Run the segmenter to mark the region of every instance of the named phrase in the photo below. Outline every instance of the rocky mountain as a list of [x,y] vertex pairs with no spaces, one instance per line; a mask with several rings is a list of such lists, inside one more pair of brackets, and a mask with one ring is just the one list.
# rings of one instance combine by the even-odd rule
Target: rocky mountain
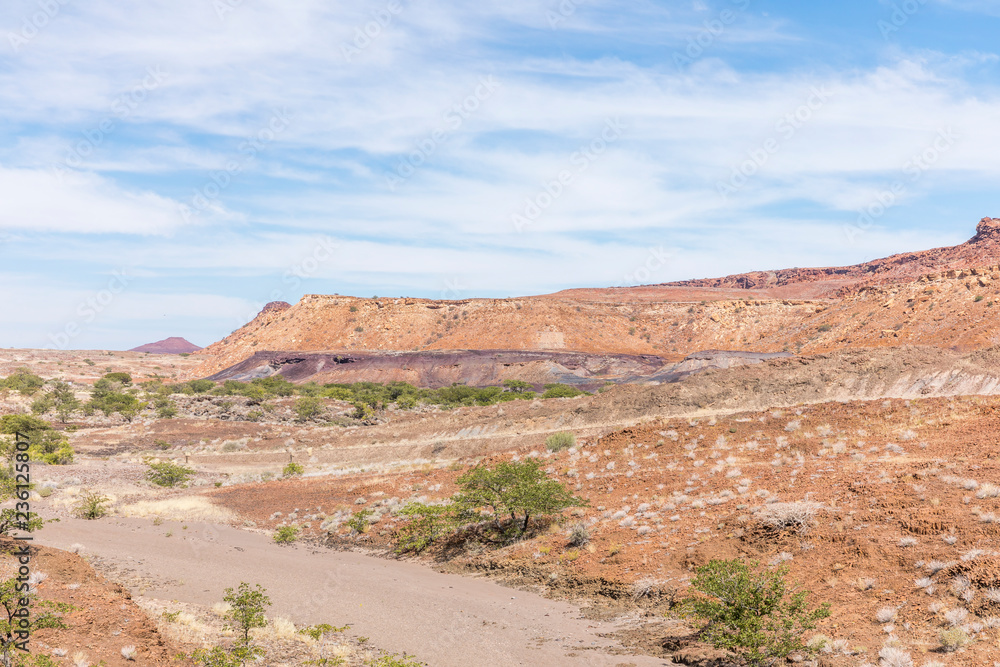
[[146,344],[127,351],[134,352],[141,352],[153,354],[173,354],[192,353],[203,349],[181,337],[171,337],[152,343]]
[[920,345],[968,351],[1000,344],[1000,319],[994,306],[1000,299],[1000,219],[985,218],[978,224],[976,236],[960,246],[897,255],[857,266],[760,272],[711,280],[699,280],[641,287],[574,290],[536,297],[447,301],[403,298],[364,299],[340,296],[306,295],[296,305],[270,304],[250,323],[201,352],[208,357],[198,372],[209,376],[264,351],[369,351],[500,350],[578,352],[596,355],[654,355],[675,363],[704,349],[762,353],[824,353],[840,349]]

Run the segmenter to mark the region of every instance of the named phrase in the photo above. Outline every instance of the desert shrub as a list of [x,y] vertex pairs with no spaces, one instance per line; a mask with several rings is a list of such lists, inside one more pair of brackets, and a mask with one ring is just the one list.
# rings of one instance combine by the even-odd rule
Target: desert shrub
[[147,461],[148,468],[145,474],[147,480],[158,486],[171,488],[186,483],[191,476],[194,475],[195,471],[181,464],[170,461],[160,462],[151,462]]
[[274,542],[281,544],[289,544],[297,541],[300,527],[293,525],[292,525],[278,527],[273,537]]
[[771,665],[794,652],[808,653],[809,649],[802,641],[803,632],[815,628],[818,621],[830,615],[828,603],[811,610],[807,604],[808,591],[793,592],[786,584],[787,566],[771,570],[760,570],[758,563],[735,560],[714,560],[698,568],[691,586],[699,594],[685,601],[684,606],[688,614],[704,623],[700,630],[701,637],[718,649],[730,651],[747,664],[753,666]]
[[590,534],[586,524],[582,523],[576,523],[571,529],[569,539],[569,545],[576,547],[580,547],[585,545],[590,542]]
[[114,383],[118,383],[126,386],[132,384],[132,376],[126,372],[112,372],[104,375],[101,379]]
[[33,415],[43,415],[54,408],[54,402],[49,394],[45,393],[37,398],[31,403],[30,408]]
[[541,398],[545,399],[554,398],[568,398],[583,395],[586,393],[569,385],[558,383],[544,385],[546,391],[542,394]]
[[304,466],[294,461],[288,463],[283,469],[282,473],[283,477],[288,477],[299,476],[303,474],[305,470]]
[[110,501],[108,497],[93,491],[87,491],[76,505],[74,511],[77,517],[89,520],[96,520],[106,515],[108,510],[106,506]]
[[45,382],[43,378],[30,372],[29,368],[20,368],[0,382],[0,388],[4,388],[12,391],[16,391],[21,394],[27,396],[33,395],[44,386]]
[[564,431],[553,434],[547,437],[545,443],[548,450],[554,452],[569,448],[574,446],[576,442],[575,436],[573,433]]
[[372,510],[364,509],[356,512],[344,523],[350,528],[359,534],[367,532],[371,523],[371,518],[374,513]]
[[767,505],[758,512],[757,517],[764,525],[776,530],[791,529],[801,533],[807,532],[811,526],[812,520],[819,508],[818,503],[804,502],[791,502],[789,503],[775,503]]
[[300,422],[315,418],[322,414],[324,406],[320,398],[312,396],[305,396],[297,400],[295,404],[294,409]]
[[942,645],[942,649],[947,652],[953,652],[968,645],[973,641],[968,632],[964,629],[960,627],[954,627],[940,632],[940,640]]

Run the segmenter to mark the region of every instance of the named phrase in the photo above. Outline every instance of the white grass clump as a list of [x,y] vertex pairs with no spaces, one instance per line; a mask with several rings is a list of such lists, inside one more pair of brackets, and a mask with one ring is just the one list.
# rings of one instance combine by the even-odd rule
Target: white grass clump
[[951,609],[944,614],[944,618],[947,623],[953,627],[956,627],[964,623],[967,619],[969,615],[968,611],[964,608],[958,607],[959,608]]
[[890,606],[886,606],[877,610],[875,617],[878,622],[884,624],[894,621],[898,612],[898,608]]
[[121,653],[122,657],[128,661],[134,661],[137,653],[137,648],[133,645],[129,645],[121,648]]
[[879,656],[879,667],[913,667],[913,661],[911,655],[903,649],[887,646],[880,651]]

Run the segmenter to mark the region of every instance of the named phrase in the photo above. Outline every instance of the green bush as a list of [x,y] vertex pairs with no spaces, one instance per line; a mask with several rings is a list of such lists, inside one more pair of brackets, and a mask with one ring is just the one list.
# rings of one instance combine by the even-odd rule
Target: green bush
[[4,380],[0,382],[0,387],[14,391],[26,396],[34,395],[40,389],[44,386],[45,382],[43,378],[30,372],[28,368],[23,367],[18,369]]
[[409,503],[399,513],[400,518],[409,521],[398,531],[396,551],[400,553],[410,551],[419,553],[441,538],[453,533],[461,527],[462,522],[455,507],[449,505],[431,505],[420,503]]
[[[27,415],[4,415],[0,420],[0,433],[12,436],[19,433],[27,437],[29,445],[28,454],[31,460],[43,462],[50,465],[65,465],[73,462],[74,452],[64,435],[54,430],[49,423],[39,418]],[[8,459],[12,454],[12,441],[6,444]]]
[[829,604],[810,610],[807,604],[808,591],[790,591],[786,584],[787,566],[772,570],[761,569],[757,563],[735,560],[714,560],[698,568],[691,586],[699,594],[684,601],[684,609],[691,616],[703,622],[700,632],[702,638],[716,648],[732,652],[739,660],[753,667],[772,665],[794,652],[810,653],[810,649],[802,641],[803,632],[814,628],[819,620],[830,617]]
[[154,462],[147,462],[148,469],[145,474],[145,478],[149,481],[158,486],[171,488],[186,483],[191,476],[194,475],[195,471],[181,464],[170,461],[156,463]]
[[315,418],[322,414],[324,407],[322,400],[314,396],[305,396],[297,400],[294,406],[294,409],[298,417],[298,421],[303,422]]
[[287,544],[295,542],[298,538],[300,527],[293,525],[292,525],[278,527],[273,537],[274,542],[281,544]]
[[576,442],[574,433],[568,432],[558,432],[547,437],[545,443],[548,450],[553,452],[568,449],[574,446]]
[[558,398],[570,398],[582,395],[586,393],[569,385],[557,383],[553,384],[545,384],[546,391],[541,396],[542,399]]
[[370,518],[375,513],[371,510],[365,509],[356,512],[344,523],[351,529],[360,534],[367,532],[371,523]]
[[82,497],[75,507],[74,512],[77,517],[89,520],[95,520],[101,518],[107,514],[109,508],[105,507],[110,501],[108,497],[97,493],[93,491],[87,491]]
[[283,477],[288,477],[299,476],[303,474],[305,470],[304,466],[294,461],[288,463],[284,468],[282,472]]

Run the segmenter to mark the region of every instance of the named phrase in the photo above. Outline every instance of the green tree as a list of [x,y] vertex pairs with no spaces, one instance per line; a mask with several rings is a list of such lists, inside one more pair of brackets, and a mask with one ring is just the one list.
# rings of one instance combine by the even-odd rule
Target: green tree
[[512,380],[506,380],[502,383],[510,392],[517,393],[522,393],[533,389],[533,384],[520,380]]
[[528,530],[531,519],[553,516],[571,507],[586,506],[588,502],[573,495],[562,483],[548,478],[536,461],[501,462],[492,469],[482,466],[475,467],[458,478],[459,492],[453,496],[453,503],[459,512],[476,512],[483,508],[489,510],[489,518],[499,533],[508,537],[517,537]]
[[55,411],[61,423],[66,423],[73,413],[80,409],[81,403],[76,397],[70,384],[56,381],[53,385],[50,395],[54,402]]
[[256,628],[264,628],[267,623],[265,616],[266,607],[271,605],[270,599],[261,585],[257,584],[255,589],[245,582],[241,582],[237,590],[226,588],[224,599],[231,606],[224,616],[226,627],[238,633],[238,642],[244,646],[251,646],[250,637],[250,631]]
[[102,379],[125,386],[131,385],[133,381],[132,376],[126,372],[111,372],[104,375]]
[[735,560],[714,560],[696,570],[696,576],[690,586],[700,594],[685,601],[684,606],[687,613],[703,622],[700,632],[701,637],[718,649],[731,651],[744,663],[753,667],[766,667],[783,661],[790,653],[811,651],[802,641],[803,632],[814,628],[819,620],[830,617],[829,604],[810,610],[807,604],[808,591],[790,591],[785,580],[788,570],[785,566],[772,570],[761,569],[757,563]]

